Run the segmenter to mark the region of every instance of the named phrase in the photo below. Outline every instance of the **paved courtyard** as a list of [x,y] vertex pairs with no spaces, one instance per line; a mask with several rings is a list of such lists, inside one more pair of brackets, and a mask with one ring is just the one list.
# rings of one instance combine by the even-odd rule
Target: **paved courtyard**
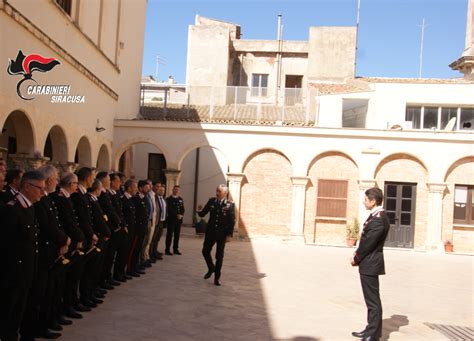
[[[303,245],[262,239],[249,242],[234,241],[227,245],[221,287],[214,286],[212,281],[201,278],[207,269],[201,255],[202,239],[192,236],[184,236],[181,243],[182,256],[168,256],[148,270],[146,275],[128,282],[108,293],[105,303],[64,329],[63,340],[287,340],[355,340],[349,333],[364,329],[366,312],[357,270],[348,264],[352,249],[345,248]],[[382,340],[449,340],[442,333],[429,327],[426,323],[469,327],[473,328],[473,293],[474,257],[459,255],[442,255],[408,251],[386,250],[387,275],[381,277],[384,327]]]

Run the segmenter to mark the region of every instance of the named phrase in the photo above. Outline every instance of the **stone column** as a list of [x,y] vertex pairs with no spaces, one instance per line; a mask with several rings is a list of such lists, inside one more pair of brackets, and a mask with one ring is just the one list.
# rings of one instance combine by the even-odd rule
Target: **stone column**
[[234,203],[235,207],[235,219],[234,232],[238,232],[239,221],[240,215],[240,205],[241,185],[245,175],[238,173],[227,173],[227,178],[229,185],[229,191],[230,197]]
[[292,205],[291,228],[291,235],[303,238],[304,236],[304,217],[305,207],[306,191],[306,187],[310,178],[308,177],[291,177],[292,183]]
[[369,215],[369,211],[365,208],[364,202],[365,198],[365,191],[376,186],[376,181],[374,180],[358,180],[359,188],[359,212],[358,217],[360,224],[360,229],[362,229],[362,226],[365,221]]
[[428,189],[429,191],[428,204],[427,236],[426,247],[428,251],[436,251],[440,252],[444,251],[444,244],[442,240],[442,212],[443,208],[442,201],[444,192],[446,188],[446,183],[427,183]]
[[166,196],[169,196],[172,192],[173,187],[179,183],[178,179],[181,172],[180,170],[174,169],[165,169],[164,171],[166,178]]

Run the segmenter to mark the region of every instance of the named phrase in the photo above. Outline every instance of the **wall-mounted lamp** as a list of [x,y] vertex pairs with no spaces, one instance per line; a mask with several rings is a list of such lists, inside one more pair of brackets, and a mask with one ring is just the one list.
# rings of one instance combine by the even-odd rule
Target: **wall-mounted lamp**
[[96,132],[102,132],[106,130],[106,128],[100,126],[100,122],[98,118],[97,123],[95,130],[96,128]]

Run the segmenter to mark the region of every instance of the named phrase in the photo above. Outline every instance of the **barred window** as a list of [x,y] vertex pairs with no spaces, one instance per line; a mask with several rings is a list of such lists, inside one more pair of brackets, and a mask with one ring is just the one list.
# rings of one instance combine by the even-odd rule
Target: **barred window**
[[319,179],[318,182],[316,216],[319,217],[346,218],[347,214],[348,180],[333,180]]

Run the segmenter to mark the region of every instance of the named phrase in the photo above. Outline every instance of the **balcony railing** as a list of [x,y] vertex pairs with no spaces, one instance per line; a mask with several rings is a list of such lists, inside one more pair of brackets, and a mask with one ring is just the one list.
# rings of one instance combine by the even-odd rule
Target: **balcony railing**
[[[181,97],[181,102],[176,102],[176,95],[173,100],[168,93],[163,92],[154,94],[148,89],[142,89],[141,117],[145,119],[166,120],[181,120],[203,122],[251,123],[265,124],[298,125],[313,125],[315,121],[315,111],[310,109],[307,102],[306,89],[287,89],[240,87],[229,86],[225,87],[206,87],[188,86],[186,93]],[[150,98],[161,98],[156,101],[150,100]]]

